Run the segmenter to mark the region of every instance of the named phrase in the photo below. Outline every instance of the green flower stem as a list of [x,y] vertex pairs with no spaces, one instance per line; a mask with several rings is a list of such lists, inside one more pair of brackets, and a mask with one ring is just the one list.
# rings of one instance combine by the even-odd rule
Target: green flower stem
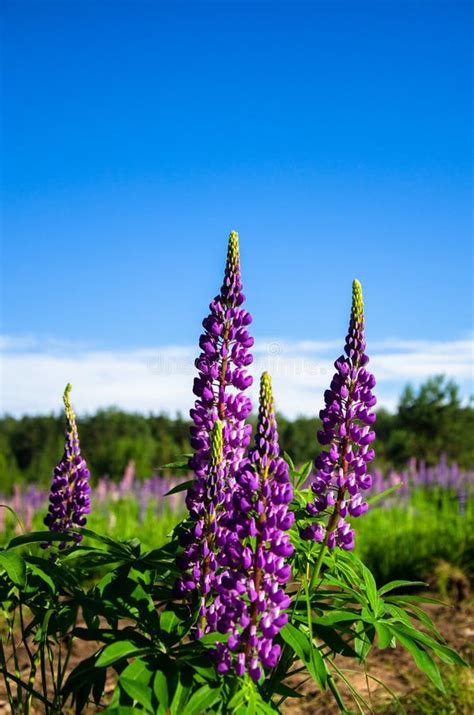
[[[324,543],[324,548],[322,547],[319,554],[317,564],[312,576],[310,574],[310,565],[307,561],[306,572],[304,582],[305,593],[307,608],[307,616],[311,647],[316,649],[318,646],[314,642],[312,622],[312,614],[311,599],[312,585],[317,576],[313,579],[315,572],[318,576],[321,566],[325,545]],[[325,661],[324,662],[327,674],[327,683],[342,713],[348,712],[333,677]],[[311,659],[312,657],[312,650],[311,652]]]
[[9,677],[3,644],[3,640],[0,636],[0,663],[2,667],[2,672],[5,684],[5,687],[8,700],[12,714],[14,711],[14,700],[10,684]]
[[315,566],[310,578],[309,583],[309,589],[310,593],[313,591],[315,583],[319,576],[325,553],[329,536],[329,532],[326,532],[325,538],[321,546]]

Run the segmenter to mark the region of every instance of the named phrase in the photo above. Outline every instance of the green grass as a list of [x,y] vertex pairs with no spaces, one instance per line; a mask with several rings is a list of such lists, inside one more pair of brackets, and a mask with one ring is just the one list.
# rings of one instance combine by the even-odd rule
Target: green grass
[[382,583],[394,579],[407,579],[416,580],[425,579],[432,574],[438,559],[460,567],[472,579],[474,575],[474,501],[472,497],[467,501],[465,514],[459,514],[457,501],[449,491],[420,489],[414,491],[408,503],[404,504],[393,497],[394,506],[382,506],[376,505],[359,519],[355,520],[357,553],[373,572],[378,582]]
[[[140,520],[140,508],[139,503],[128,496],[115,501],[109,500],[96,504],[92,513],[88,515],[87,528],[119,540],[125,540],[138,537],[145,547],[152,549],[162,546],[166,541],[169,534],[182,516],[182,512],[176,512],[165,504],[158,515],[155,503],[150,502]],[[5,517],[5,530],[0,536],[0,545],[4,544],[19,531],[13,516],[8,512]],[[31,530],[38,531],[46,529],[43,523],[44,513],[39,511],[33,518]]]
[[445,694],[439,690],[432,684],[428,685],[408,694],[400,699],[401,707],[393,702],[376,709],[376,712],[382,715],[401,715],[405,713],[409,715],[472,715],[474,711],[474,685],[472,672],[465,668],[444,668],[442,673],[445,686]]
[[[458,567],[472,580],[474,576],[474,497],[468,500],[464,514],[459,513],[457,501],[452,493],[446,490],[419,489],[414,491],[408,503],[401,502],[396,495],[388,498],[386,505],[375,504],[365,515],[353,521],[356,532],[356,552],[371,569],[379,583],[395,579],[423,580],[433,574],[437,561],[442,560]],[[89,529],[123,540],[138,537],[146,547],[155,548],[161,546],[184,512],[172,510],[165,500],[158,512],[156,504],[150,503],[141,519],[139,503],[131,497],[123,497],[116,500],[107,500],[96,503],[87,523]],[[5,516],[5,530],[0,535],[0,546],[15,534],[15,524],[13,516],[7,512]],[[43,530],[43,512],[39,511],[33,518],[32,530]]]

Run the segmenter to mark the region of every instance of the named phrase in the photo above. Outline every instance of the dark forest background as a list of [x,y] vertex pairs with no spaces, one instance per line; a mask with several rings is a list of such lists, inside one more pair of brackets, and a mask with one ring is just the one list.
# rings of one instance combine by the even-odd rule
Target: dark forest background
[[[402,469],[411,456],[433,465],[444,452],[450,462],[456,462],[463,468],[474,467],[474,410],[472,399],[469,405],[462,404],[458,386],[440,375],[429,379],[417,390],[407,385],[400,398],[395,415],[379,408],[376,426],[377,436],[377,467]],[[87,459],[93,478],[108,475],[114,479],[120,479],[129,460],[135,460],[137,478],[145,478],[158,471],[161,465],[169,463],[190,451],[188,439],[189,420],[183,417],[171,418],[163,414],[142,415],[109,408],[78,419],[79,432],[83,454]],[[52,470],[62,454],[64,439],[64,416],[60,414],[46,416],[0,417],[0,492],[9,492],[15,483],[35,483],[42,487],[49,484]],[[278,419],[281,447],[299,464],[313,458],[320,449],[315,436],[321,424],[318,418],[300,417],[291,421],[280,415]]]

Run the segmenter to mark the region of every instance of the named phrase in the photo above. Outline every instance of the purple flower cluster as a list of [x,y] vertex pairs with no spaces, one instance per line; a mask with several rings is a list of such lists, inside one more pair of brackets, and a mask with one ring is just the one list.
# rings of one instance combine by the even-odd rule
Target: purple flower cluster
[[210,304],[210,313],[203,321],[204,332],[199,341],[201,352],[195,363],[199,375],[194,381],[193,392],[198,397],[190,414],[194,424],[191,428],[191,445],[195,452],[189,463],[197,478],[195,485],[188,493],[188,508],[192,510],[194,501],[200,501],[209,463],[210,433],[216,420],[221,419],[223,426],[223,457],[229,477],[232,478],[250,441],[251,426],[244,423],[252,408],[250,399],[243,392],[252,385],[253,379],[246,369],[254,360],[249,350],[255,343],[247,329],[252,321],[251,314],[242,307],[245,297],[242,291],[238,233],[230,232],[224,280],[220,293]]
[[[245,299],[242,289],[240,266],[238,233],[230,232],[224,280],[220,293],[210,304],[210,313],[203,321],[205,332],[201,335],[199,343],[202,351],[195,363],[199,371],[193,389],[197,399],[190,413],[193,423],[191,430],[191,445],[195,452],[188,463],[196,476],[187,493],[186,502],[193,524],[182,537],[182,545],[186,547],[178,562],[184,573],[175,586],[178,594],[183,595],[196,589],[203,580],[199,570],[204,567],[201,553],[196,552],[197,538],[201,540],[201,546],[208,544],[210,526],[215,534],[223,527],[223,518],[230,508],[236,473],[250,441],[251,425],[246,424],[246,419],[252,408],[251,401],[243,392],[252,384],[252,378],[246,369],[252,362],[252,356],[249,351],[254,342],[247,329],[253,319],[242,306]],[[221,458],[218,468],[212,454],[211,439],[214,427],[218,421]],[[206,521],[204,511],[210,508],[214,511],[212,525]],[[222,474],[217,483],[215,471],[217,467]],[[212,566],[207,561],[205,567],[208,571]],[[209,588],[207,573],[205,588]],[[209,502],[211,491],[213,495]]]
[[[86,516],[90,511],[90,487],[89,480],[90,474],[86,463],[81,454],[75,415],[70,400],[71,385],[67,384],[63,398],[67,423],[64,455],[54,470],[49,499],[49,509],[43,523],[52,531],[66,533],[72,528],[85,526],[86,522]],[[75,542],[81,542],[82,534],[74,533]],[[59,548],[64,548],[65,544],[61,543]]]
[[331,549],[337,545],[346,550],[354,548],[354,531],[346,520],[347,515],[358,517],[369,508],[361,493],[372,486],[372,477],[367,471],[369,462],[374,459],[375,454],[371,445],[375,438],[375,433],[371,428],[377,418],[372,409],[377,402],[372,390],[375,385],[375,378],[366,367],[369,359],[365,352],[363,299],[361,284],[356,279],[353,284],[351,317],[345,347],[345,354],[335,361],[336,372],[329,388],[324,394],[325,406],[321,411],[322,429],[318,434],[318,442],[327,448],[314,460],[316,469],[311,488],[316,498],[306,506],[311,517],[329,514],[327,525],[319,521],[302,529],[302,537],[326,544]]
[[272,641],[288,620],[285,610],[291,601],[283,589],[291,575],[291,568],[287,561],[293,550],[287,531],[293,523],[294,515],[287,508],[293,497],[287,464],[279,455],[278,437],[270,378],[267,372],[261,378],[260,399],[255,446],[243,462],[236,477],[236,487],[232,501],[233,509],[227,520],[227,531],[222,533],[226,541],[219,542],[219,561],[222,571],[216,579],[217,598],[215,603],[216,627],[219,632],[230,634],[227,644],[217,644],[216,655],[218,673],[225,673],[234,665],[237,674],[242,675],[247,671],[254,680],[259,680],[262,674],[262,667],[274,668],[280,655],[280,646]]
[[178,580],[175,589],[178,595],[183,596],[197,588],[200,596],[200,606],[198,623],[196,627],[195,636],[200,637],[210,630],[214,630],[215,620],[215,607],[208,608],[208,597],[214,587],[218,563],[216,553],[216,541],[218,534],[222,529],[218,521],[219,510],[224,500],[225,489],[223,451],[223,430],[221,420],[216,420],[211,431],[208,470],[201,500],[194,502],[191,514],[192,524],[182,536],[181,541],[185,551],[177,558],[177,564],[186,574]]
[[255,446],[246,457],[252,427],[244,422],[251,409],[251,402],[243,393],[253,382],[246,369],[253,362],[249,349],[254,343],[247,329],[252,317],[244,310],[237,233],[231,232],[224,281],[220,294],[210,304],[210,314],[203,322],[205,332],[200,339],[201,354],[195,363],[200,373],[194,383],[194,392],[198,398],[192,411],[191,443],[195,452],[189,463],[196,477],[185,498],[191,520],[180,537],[184,548],[176,562],[182,573],[176,584],[177,596],[186,597],[197,591],[200,600],[195,635],[199,637],[208,632],[218,632],[229,635],[228,641],[217,645],[215,652],[217,671],[222,674],[234,667],[238,675],[247,672],[257,681],[262,675],[262,668],[276,665],[280,652],[279,646],[272,641],[288,619],[284,611],[290,604],[283,587],[292,574],[287,559],[294,551],[286,532],[292,525],[294,515],[287,510],[292,494],[287,465],[279,456],[278,436],[269,375],[264,373],[261,380],[260,405]]

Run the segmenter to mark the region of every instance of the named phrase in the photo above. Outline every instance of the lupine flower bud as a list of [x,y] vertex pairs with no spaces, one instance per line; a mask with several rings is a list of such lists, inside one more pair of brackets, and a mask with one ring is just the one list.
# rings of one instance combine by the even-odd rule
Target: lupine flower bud
[[[194,453],[189,464],[195,475],[194,483],[188,491],[186,501],[191,518],[198,522],[202,517],[202,506],[207,503],[208,490],[217,489],[224,505],[219,511],[230,507],[236,471],[240,464],[250,440],[251,426],[244,423],[253,406],[244,392],[252,383],[252,378],[246,369],[252,362],[252,357],[248,350],[254,342],[247,329],[253,319],[242,306],[245,299],[242,289],[240,266],[238,233],[230,232],[224,279],[220,293],[210,304],[210,313],[203,323],[205,330],[199,342],[202,351],[195,363],[198,371],[193,390],[198,399],[190,413],[194,424],[191,428],[191,443]],[[211,486],[209,482],[212,459],[210,455],[210,436],[217,419],[221,422],[222,459],[219,468],[223,475],[219,487]],[[192,590],[197,586],[196,581],[188,579],[185,584],[182,580],[177,586],[179,591]],[[183,539],[190,541],[185,554],[193,548],[192,535],[186,534]],[[219,527],[219,514],[216,514],[215,530]]]
[[[86,522],[86,516],[90,511],[90,487],[89,480],[90,474],[86,463],[81,454],[75,416],[70,399],[71,384],[67,384],[63,398],[67,423],[64,455],[54,471],[49,499],[49,509],[44,521],[45,525],[52,531],[59,532],[67,532],[73,528],[85,526]],[[75,542],[81,542],[82,534],[74,533]],[[64,548],[65,544],[61,543],[59,548]]]
[[328,389],[324,394],[325,406],[321,411],[322,430],[318,432],[318,442],[327,448],[316,458],[312,486],[315,499],[307,507],[310,516],[330,514],[326,527],[320,522],[311,524],[302,530],[301,535],[305,538],[327,543],[330,549],[337,545],[346,550],[352,549],[354,545],[354,531],[345,520],[347,515],[354,517],[362,515],[369,508],[361,493],[371,487],[372,477],[367,472],[367,464],[374,459],[375,454],[371,445],[375,438],[375,433],[371,428],[377,418],[372,409],[377,401],[371,390],[375,385],[375,378],[366,367],[369,361],[365,351],[363,295],[360,281],[353,280],[351,317],[345,347],[345,354],[335,361],[336,372]]
[[270,378],[267,372],[261,378],[259,411],[256,432],[255,445],[236,476],[236,488],[233,497],[233,513],[228,517],[226,538],[218,557],[219,564],[223,569],[216,582],[217,598],[215,604],[218,632],[230,633],[228,644],[218,644],[215,653],[218,673],[226,673],[231,667],[233,661],[238,676],[247,671],[254,680],[259,680],[265,667],[275,667],[280,654],[280,647],[272,641],[288,620],[285,610],[290,604],[283,585],[290,579],[291,571],[287,559],[294,551],[286,532],[292,525],[293,515],[287,508],[293,496],[286,463],[279,455],[278,436]]

